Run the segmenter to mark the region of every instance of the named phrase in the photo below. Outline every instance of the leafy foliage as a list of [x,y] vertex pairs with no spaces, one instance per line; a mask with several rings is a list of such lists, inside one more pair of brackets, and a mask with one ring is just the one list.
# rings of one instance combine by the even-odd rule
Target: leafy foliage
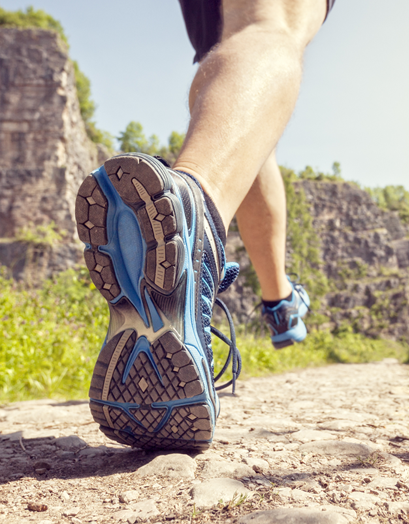
[[0,317],[2,321],[0,329],[0,399],[9,401],[20,399],[63,396],[73,398],[78,398],[86,396],[93,367],[105,334],[108,309],[105,301],[95,290],[84,270],[79,272],[71,270],[61,274],[56,279],[46,281],[41,289],[27,289],[0,274]]
[[332,173],[315,172],[311,166],[307,166],[304,170],[298,173],[298,178],[302,180],[327,181],[338,182],[343,181],[341,174],[341,167],[339,162],[334,162],[332,166]]
[[[0,400],[9,401],[48,397],[61,398],[85,398],[87,394],[94,364],[105,337],[108,320],[108,309],[107,304],[90,280],[86,268],[69,270],[43,283],[42,288],[28,289],[0,273]],[[404,361],[407,357],[407,346],[389,341],[367,339],[346,329],[336,335],[323,331],[313,331],[302,344],[277,351],[273,350],[269,337],[257,338],[240,330],[237,341],[243,357],[244,376],[258,375],[281,372],[296,368],[322,365],[332,362],[365,362],[391,357]],[[220,369],[227,355],[227,348],[216,338],[214,348],[216,371]]]
[[52,246],[61,241],[66,234],[66,231],[57,229],[54,221],[52,221],[48,224],[35,225],[31,222],[16,232],[15,238],[17,241],[41,247]]
[[[238,335],[238,342],[243,362],[243,377],[258,376],[274,373],[281,373],[297,368],[314,367],[334,363],[362,363],[376,361],[386,358],[396,358],[402,362],[407,362],[409,354],[409,348],[407,344],[378,339],[371,339],[359,334],[353,333],[350,328],[336,334],[332,333],[327,330],[317,331],[312,331],[302,343],[285,348],[279,351],[274,350],[268,336],[262,338],[242,333]],[[223,366],[226,356],[226,346],[216,338],[213,344],[214,348],[215,372],[219,372]],[[225,379],[229,380],[232,376],[227,373]]]
[[[301,281],[307,288],[312,300],[311,306],[312,310],[319,308],[319,301],[327,292],[329,287],[327,279],[321,269],[320,246],[320,241],[317,233],[314,227],[308,204],[302,187],[294,184],[299,178],[292,170],[280,167],[283,178],[286,192],[287,204],[287,240],[289,248],[288,251],[287,272],[299,275]],[[319,323],[323,320],[315,314],[310,316],[309,324],[314,324]]]
[[158,154],[159,148],[159,139],[155,134],[148,138],[146,137],[141,124],[135,121],[131,121],[127,126],[124,132],[121,132],[118,138],[121,150],[126,153],[134,152],[145,153],[153,156]]
[[396,211],[403,222],[409,225],[409,192],[402,186],[389,185],[383,188],[379,187],[375,188],[366,188],[367,191],[380,208],[391,211]]
[[60,22],[54,19],[53,17],[42,10],[36,10],[31,6],[24,11],[23,10],[13,11],[8,11],[0,7],[0,26],[25,28],[36,27],[49,30],[52,30],[58,33],[62,40],[68,45],[68,41]]
[[165,159],[172,165],[176,159],[183,144],[185,134],[181,134],[173,130],[169,137],[167,146],[160,145],[159,138],[154,134],[148,138],[145,134],[141,123],[132,120],[127,126],[123,132],[121,132],[117,138],[120,144],[120,149],[126,153],[134,152],[145,153],[153,156],[158,155]]
[[113,142],[113,137],[110,133],[98,129],[94,120],[93,119],[96,108],[96,104],[91,97],[91,86],[90,81],[86,75],[81,71],[76,61],[73,62],[77,92],[81,115],[85,125],[88,136],[95,143],[101,143],[111,151],[114,149]]

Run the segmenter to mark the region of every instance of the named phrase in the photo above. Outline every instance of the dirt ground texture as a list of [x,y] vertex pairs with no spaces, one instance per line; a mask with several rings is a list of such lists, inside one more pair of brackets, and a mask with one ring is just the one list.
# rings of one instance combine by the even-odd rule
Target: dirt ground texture
[[201,453],[151,453],[118,445],[105,437],[91,418],[87,401],[60,402],[51,400],[22,402],[5,405],[0,410],[0,522],[12,524],[23,522],[52,523],[186,523],[197,522],[234,523],[343,524],[359,522],[382,523],[409,523],[409,391],[408,386],[409,368],[392,359],[387,359],[379,363],[331,366],[238,382],[237,395],[221,394],[222,409],[212,447]]

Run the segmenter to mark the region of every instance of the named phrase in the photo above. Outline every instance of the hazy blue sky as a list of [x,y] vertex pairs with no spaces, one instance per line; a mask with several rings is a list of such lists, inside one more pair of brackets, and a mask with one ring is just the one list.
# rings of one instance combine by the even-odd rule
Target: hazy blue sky
[[[304,77],[300,97],[294,114],[278,148],[279,163],[298,170],[308,164],[322,171],[330,171],[333,161],[340,161],[344,178],[358,181],[364,185],[403,184],[409,190],[409,32],[407,28],[409,17],[409,0],[337,0],[333,10],[321,31],[306,52]],[[98,125],[116,135],[132,120],[140,121],[148,134],[156,133],[164,143],[172,130],[185,131],[188,123],[187,96],[189,85],[196,68],[192,65],[193,51],[186,37],[178,0],[1,0],[0,5],[7,9],[25,8],[28,4],[46,10],[62,23],[69,38],[72,56],[91,80],[93,96],[98,106],[96,117]]]

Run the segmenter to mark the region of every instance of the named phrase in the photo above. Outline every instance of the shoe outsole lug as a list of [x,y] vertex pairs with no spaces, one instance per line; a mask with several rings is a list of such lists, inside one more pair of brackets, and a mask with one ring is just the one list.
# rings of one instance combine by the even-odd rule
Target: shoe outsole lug
[[280,342],[273,342],[273,345],[275,349],[282,349],[289,346],[294,345],[295,342],[291,339],[288,340]]
[[[150,449],[207,449],[212,436],[213,424],[209,406],[203,400],[204,386],[195,363],[190,353],[171,327],[150,345],[148,352],[142,351],[134,358],[138,335],[136,326],[116,334],[104,346],[96,362],[89,391],[91,412],[102,432],[115,441],[135,447]],[[141,157],[126,155],[113,158],[104,164],[108,176],[123,202],[134,211],[147,247],[144,269],[145,280],[152,296],[163,297],[162,304],[173,304],[166,297],[174,291],[179,292],[185,249],[181,235],[183,227],[183,218],[181,205],[177,197],[171,193],[171,183]],[[90,174],[84,181],[79,190],[76,205],[77,226],[80,239],[88,245],[84,253],[85,261],[94,284],[109,303],[122,292],[110,255],[100,252],[98,248],[109,244],[107,218],[109,203],[96,178]],[[175,401],[186,401],[186,405],[171,405]],[[167,407],[156,406],[161,402],[168,402]],[[129,409],[133,403],[137,407]]]

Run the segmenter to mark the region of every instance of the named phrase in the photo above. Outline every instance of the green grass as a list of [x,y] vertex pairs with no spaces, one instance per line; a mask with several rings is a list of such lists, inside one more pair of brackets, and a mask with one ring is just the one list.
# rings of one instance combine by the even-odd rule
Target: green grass
[[[5,402],[49,397],[73,399],[86,397],[94,364],[105,336],[108,318],[108,306],[90,281],[85,269],[77,271],[70,270],[63,273],[53,280],[46,281],[41,289],[26,289],[0,273],[0,401]],[[275,352],[268,337],[258,338],[239,331],[238,344],[243,357],[244,377],[278,373],[297,368],[322,365],[333,362],[369,362],[391,356],[405,362],[409,353],[407,346],[389,341],[368,339],[356,334],[345,332],[336,336],[327,332],[312,332],[304,343]],[[216,370],[220,368],[226,357],[226,347],[216,339],[214,346]]]
[[[304,342],[277,351],[273,349],[269,337],[258,338],[252,335],[238,335],[238,345],[242,358],[243,366],[242,377],[247,378],[251,376],[261,376],[274,373],[282,373],[291,370],[324,365],[332,363],[361,363],[377,361],[387,358],[395,358],[402,362],[406,362],[408,358],[408,346],[401,343],[379,339],[370,339],[358,334],[346,332],[335,335],[327,331],[316,331],[310,333]],[[216,338],[213,345],[216,371],[221,369],[226,357],[226,346]],[[226,378],[231,378],[230,374],[226,374]]]

